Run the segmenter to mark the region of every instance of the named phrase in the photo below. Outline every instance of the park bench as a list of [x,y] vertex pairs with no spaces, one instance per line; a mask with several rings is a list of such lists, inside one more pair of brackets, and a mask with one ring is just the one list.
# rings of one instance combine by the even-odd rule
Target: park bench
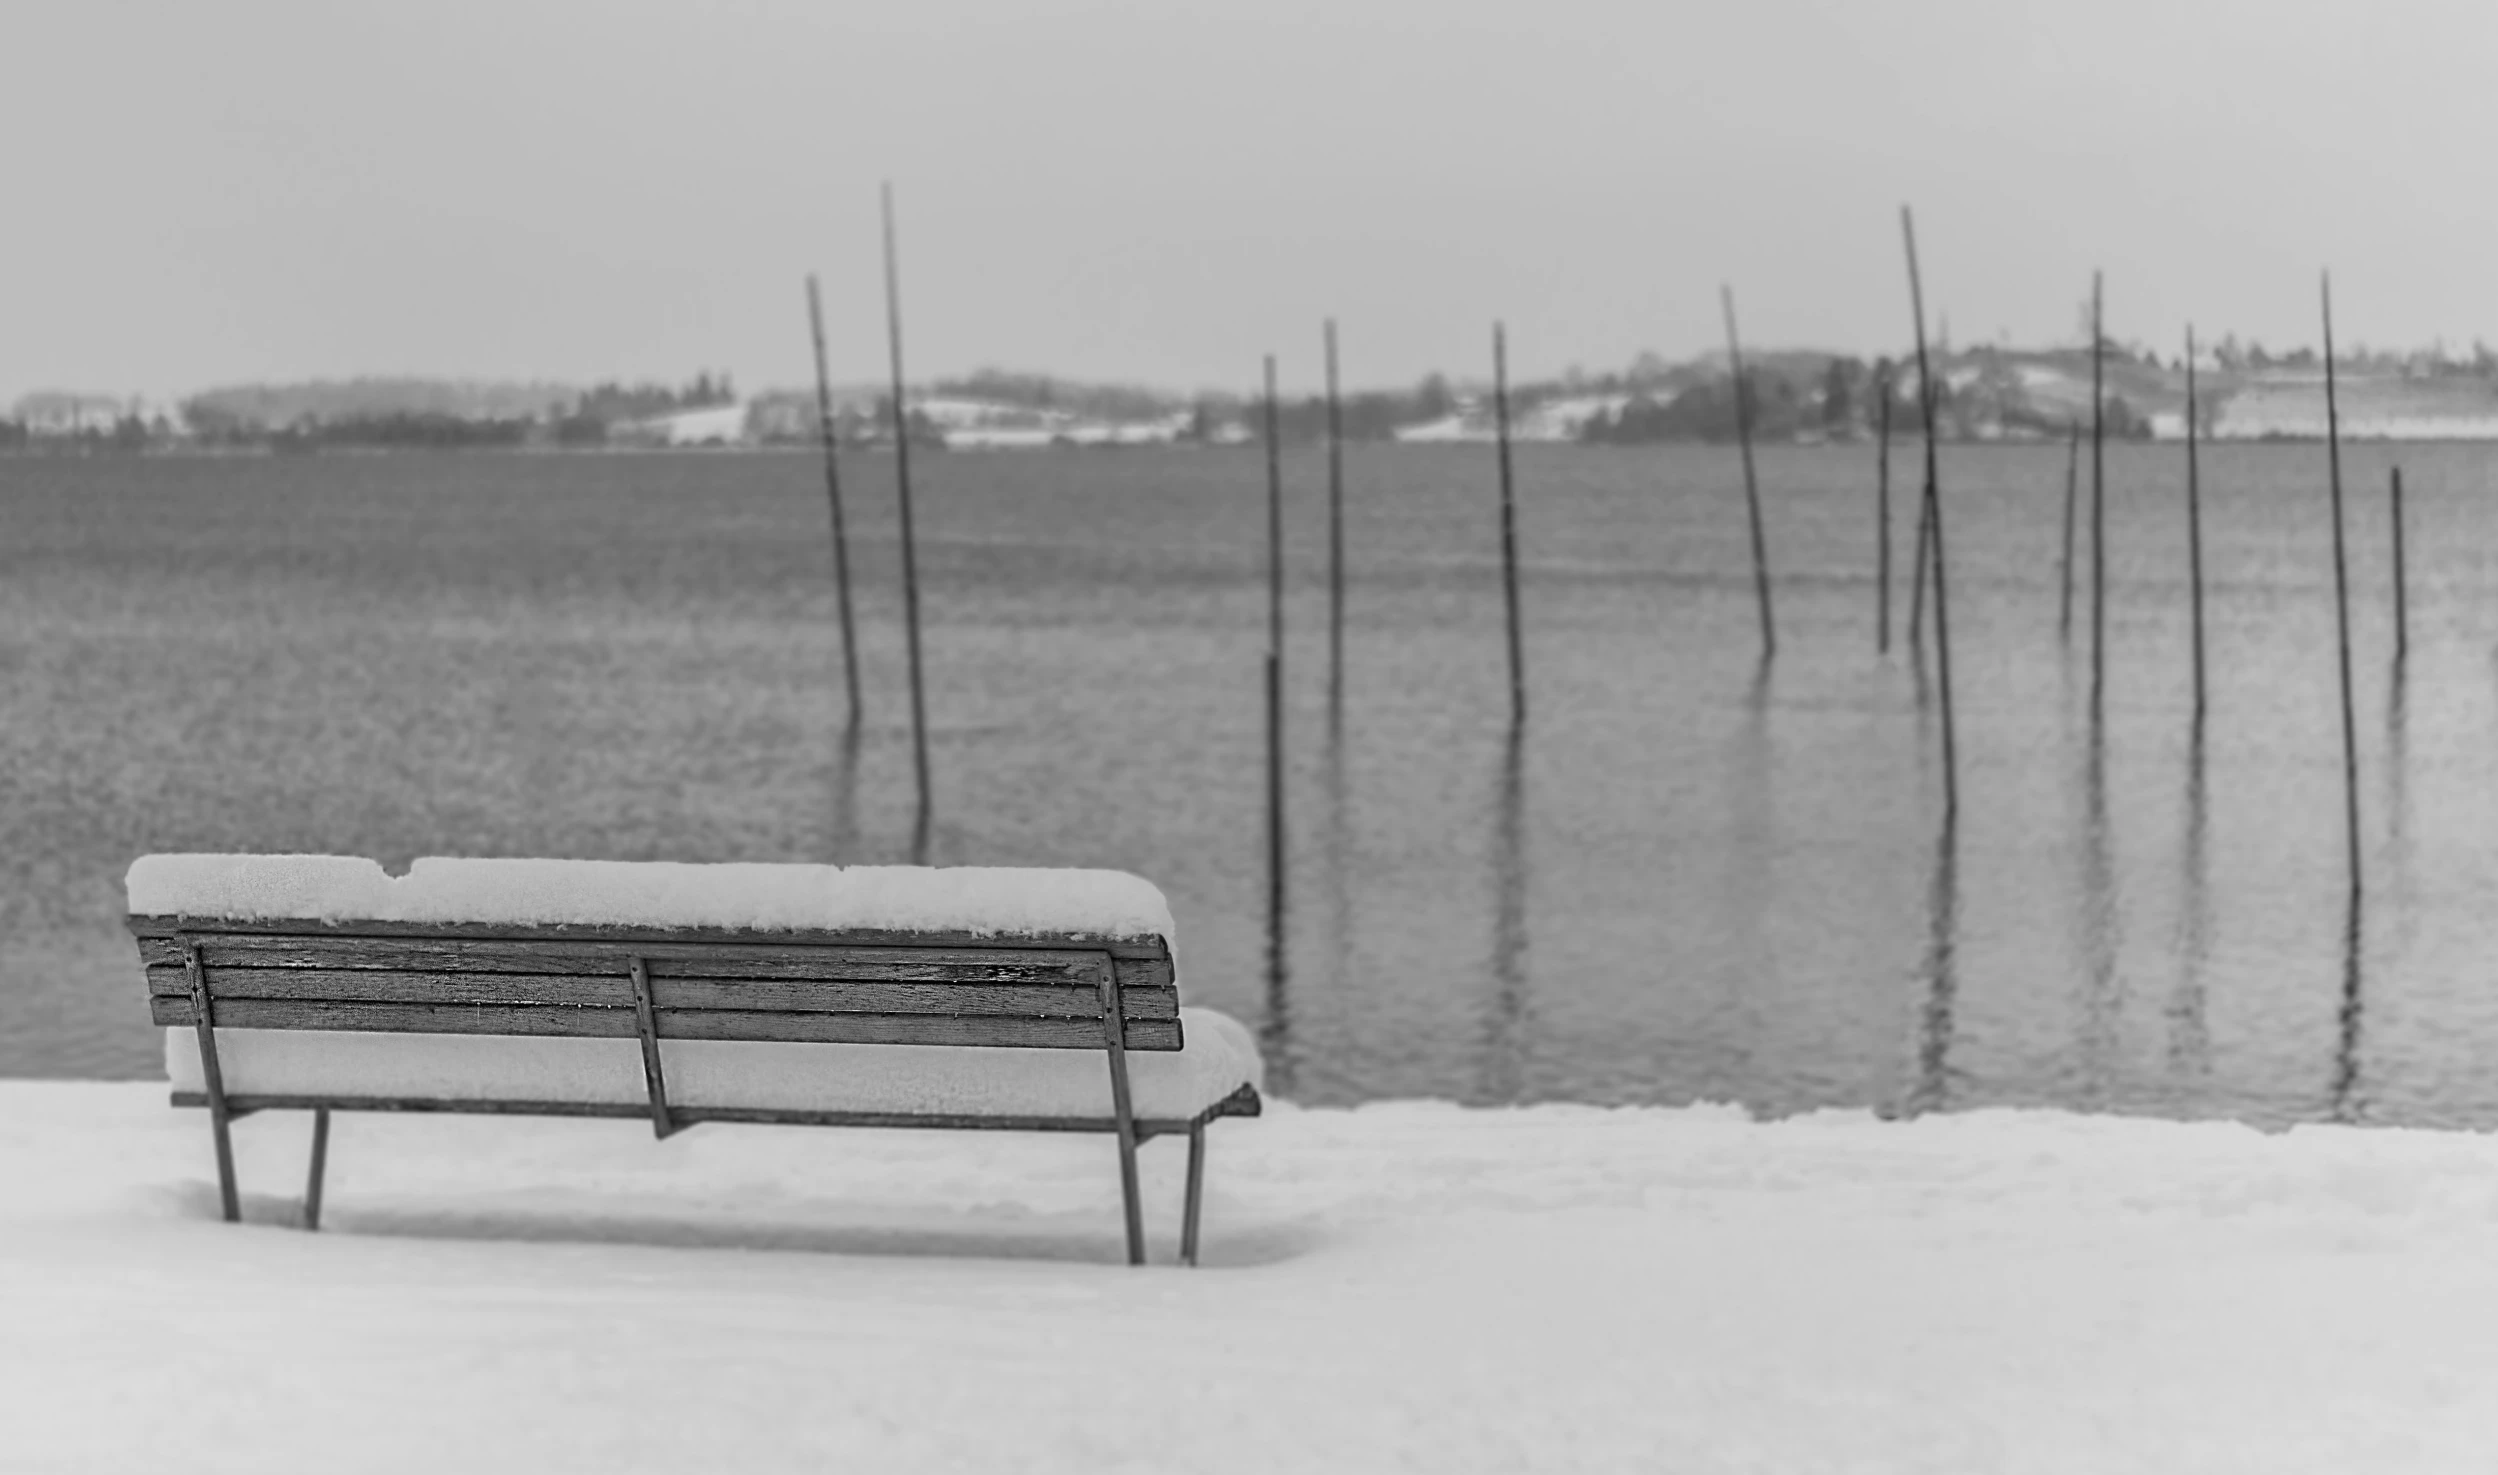
[[131,868],[129,918],[166,1046],[173,1105],[209,1111],[224,1218],[241,1217],[229,1122],[256,1111],[310,1110],[314,1123],[302,1223],[318,1228],[331,1111],[375,1111],[648,1118],[658,1138],[707,1122],[1104,1132],[1116,1137],[1129,1262],[1145,1262],[1136,1147],[1159,1135],[1189,1140],[1180,1257],[1196,1263],[1208,1123],[1260,1113],[1257,1049],[1235,1020],[1179,1004],[1167,909],[1150,884],[1123,873],[423,859],[398,879],[370,861],[339,857],[149,856]]

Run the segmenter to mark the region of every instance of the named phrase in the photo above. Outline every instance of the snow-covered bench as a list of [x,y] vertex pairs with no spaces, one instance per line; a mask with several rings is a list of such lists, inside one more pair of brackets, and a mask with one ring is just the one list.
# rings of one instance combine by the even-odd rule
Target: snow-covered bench
[[228,1121],[255,1110],[306,1109],[316,1114],[303,1222],[317,1228],[331,1110],[648,1117],[659,1137],[705,1121],[1109,1132],[1118,1140],[1129,1261],[1145,1259],[1135,1147],[1153,1136],[1186,1134],[1189,1147],[1181,1258],[1196,1261],[1207,1123],[1260,1112],[1258,1050],[1236,1020],[1178,1004],[1169,908],[1157,887],[1125,872],[1063,870],[424,859],[396,878],[369,859],[322,856],[149,855],[128,872],[129,923],[145,967],[154,1022],[164,1026],[174,1105],[209,1109],[225,1218],[240,1218]]

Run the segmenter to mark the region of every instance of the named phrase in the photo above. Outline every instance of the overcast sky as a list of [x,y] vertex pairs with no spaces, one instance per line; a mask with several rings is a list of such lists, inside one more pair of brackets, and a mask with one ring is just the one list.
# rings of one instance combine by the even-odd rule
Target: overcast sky
[[1433,367],[1481,373],[1490,319],[1506,317],[1521,372],[1619,365],[1644,346],[1680,357],[1718,342],[1717,284],[1736,287],[1748,341],[1883,351],[1909,328],[1895,209],[1916,206],[1930,302],[1956,339],[2070,340],[2093,266],[2106,269],[2111,333],[2172,345],[2186,320],[2276,342],[2314,341],[2317,269],[2332,266],[2344,341],[2498,340],[2498,197],[2485,162],[2498,130],[2498,6],[2484,1],[2328,5],[2299,0],[1718,0],[1610,5],[1449,0],[1047,3],[1043,0],[341,4],[334,0],[18,0],[0,21],[9,208],[0,235],[0,397],[44,386],[163,395],[223,382],[398,372],[571,380],[729,369],[749,388],[808,378],[802,275],[821,271],[838,377],[883,372],[875,189],[896,181],[913,376],[997,364],[1177,386],[1248,385],[1269,348],[1296,385],[1315,380],[1319,318],[1340,317],[1349,381],[1404,382]]

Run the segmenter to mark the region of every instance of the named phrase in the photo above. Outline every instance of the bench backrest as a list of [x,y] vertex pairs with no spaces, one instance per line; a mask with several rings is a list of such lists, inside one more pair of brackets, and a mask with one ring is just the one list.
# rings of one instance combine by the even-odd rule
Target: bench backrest
[[908,1044],[1102,1049],[1114,1001],[1126,1050],[1177,1051],[1183,1044],[1173,966],[1165,938],[1105,939],[1068,934],[1002,937],[965,934],[695,930],[648,932],[587,926],[521,927],[132,917],[157,1025],[196,1025],[195,987],[205,990],[217,1028],[636,1037],[646,1002],[656,1036],[673,1039]]

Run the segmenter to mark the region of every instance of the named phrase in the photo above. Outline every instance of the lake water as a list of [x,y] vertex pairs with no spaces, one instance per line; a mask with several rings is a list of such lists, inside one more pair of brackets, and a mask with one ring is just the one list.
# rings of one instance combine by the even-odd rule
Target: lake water
[[[1184,992],[1261,1026],[1283,1091],[1316,1103],[1387,1097],[1933,1108],[2025,1102],[2180,1115],[2498,1125],[2498,647],[2498,454],[2450,445],[2347,450],[2364,893],[2348,887],[2324,449],[2233,445],[2205,459],[2210,701],[2199,742],[2192,718],[2181,450],[2109,449],[2107,686],[2092,716],[2087,526],[2070,643],[2058,635],[2063,446],[1943,447],[1961,804],[1945,829],[1936,685],[1902,648],[1916,458],[1895,454],[1893,653],[1876,655],[1873,449],[1773,448],[1760,455],[1780,645],[1761,667],[1738,462],[1732,449],[1523,447],[1517,456],[1530,721],[1511,742],[1489,449],[1357,446],[1348,452],[1348,637],[1340,734],[1327,717],[1324,465],[1315,450],[1289,456],[1290,916],[1281,975],[1266,962],[1261,688],[1265,627],[1262,459],[1256,449],[925,457],[919,499],[937,862],[1122,866],[1160,882],[1179,916]],[[149,1076],[158,1066],[119,885],[133,855],[180,849],[841,861],[908,859],[914,812],[890,460],[848,460],[868,712],[846,745],[821,470],[805,455],[0,459],[0,1075]],[[2386,470],[2400,458],[2409,496],[2409,658],[2395,665]]]

